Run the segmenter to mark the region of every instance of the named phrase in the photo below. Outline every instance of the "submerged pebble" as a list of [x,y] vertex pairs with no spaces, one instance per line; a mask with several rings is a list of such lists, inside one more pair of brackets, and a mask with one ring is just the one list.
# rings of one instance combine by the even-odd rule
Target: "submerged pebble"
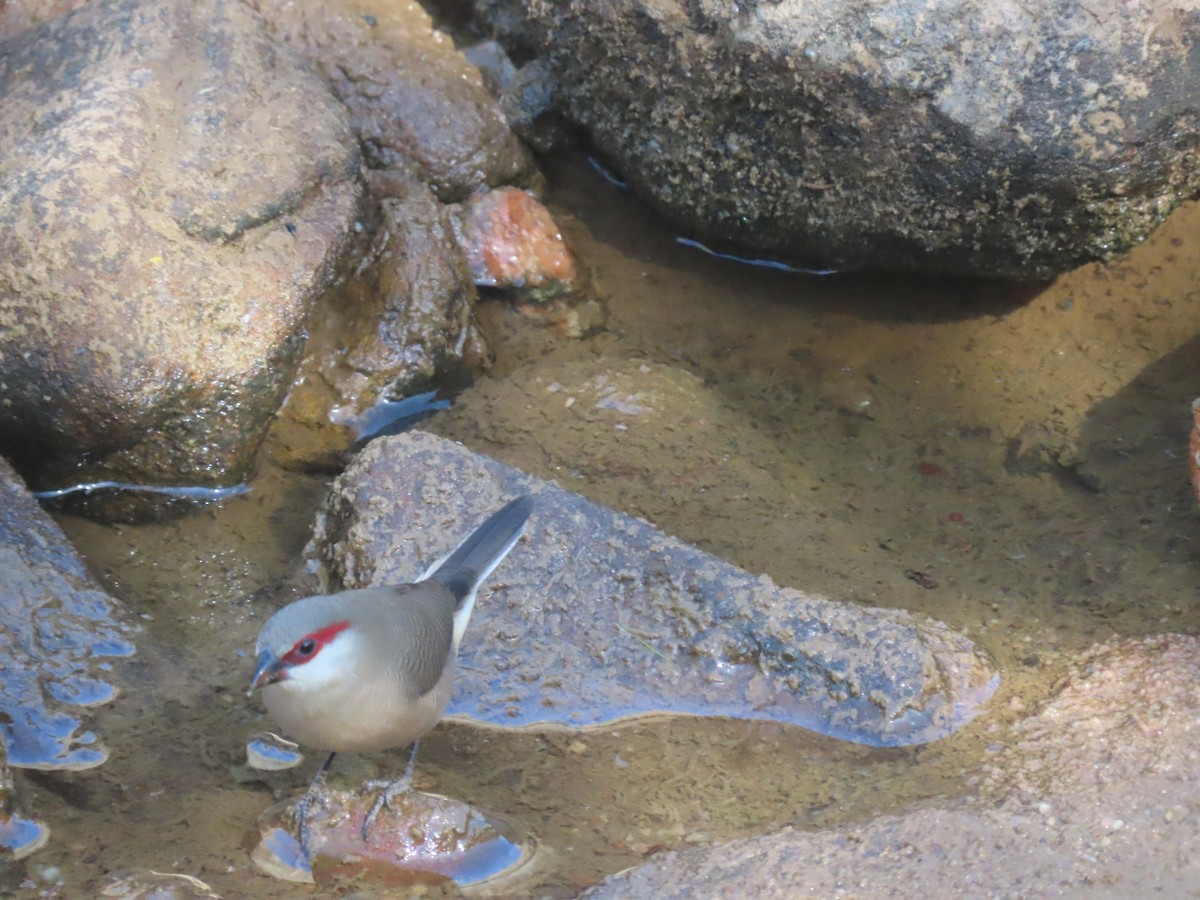
[[375,799],[374,793],[327,792],[309,809],[308,820],[311,830],[311,861],[306,859],[292,830],[292,803],[277,804],[266,811],[259,821],[260,834],[252,856],[256,866],[273,877],[297,883],[325,883],[339,873],[352,871],[368,881],[384,886],[453,882],[462,888],[511,873],[532,856],[532,841],[521,841],[512,829],[465,803],[439,795],[410,790],[382,808],[364,843],[361,834],[362,824]]
[[20,860],[44,846],[49,837],[50,831],[46,825],[13,813],[0,816],[0,863],[6,858],[10,861]]

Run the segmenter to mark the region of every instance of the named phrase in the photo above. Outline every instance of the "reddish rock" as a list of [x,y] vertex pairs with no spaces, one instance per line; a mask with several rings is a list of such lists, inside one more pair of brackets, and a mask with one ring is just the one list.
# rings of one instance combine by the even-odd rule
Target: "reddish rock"
[[295,836],[292,805],[284,802],[267,810],[261,818],[252,858],[258,867],[274,877],[290,882],[323,884],[340,874],[350,874],[375,884],[391,886],[452,882],[465,887],[510,872],[530,856],[519,842],[508,838],[502,828],[471,806],[448,797],[409,790],[381,808],[364,841],[361,827],[377,796],[372,792],[324,792],[308,813],[310,857],[306,859]]
[[477,285],[489,287],[527,289],[539,300],[546,300],[573,291],[577,276],[574,259],[549,211],[528,192],[515,188],[502,188],[473,196],[463,205],[456,221],[456,233]]

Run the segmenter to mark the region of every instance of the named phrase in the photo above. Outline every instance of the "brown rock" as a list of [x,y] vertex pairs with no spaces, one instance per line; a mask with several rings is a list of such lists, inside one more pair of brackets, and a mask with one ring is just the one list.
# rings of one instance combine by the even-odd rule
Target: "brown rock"
[[430,17],[418,4],[368,0],[339,0],[317,3],[293,3],[288,0],[252,0],[251,5],[260,11],[277,35],[309,60],[350,112],[351,123],[372,166],[409,174],[428,184],[443,201],[459,200],[483,186],[519,182],[533,175],[533,159],[512,133],[496,101],[487,90],[478,69],[457,50],[449,36],[435,29]]
[[188,3],[159,0],[100,0],[0,44],[0,78],[7,95],[0,117],[0,153],[6,161],[0,185],[0,378],[6,402],[0,413],[1,442],[41,488],[105,479],[156,484],[235,483],[247,474],[259,442],[292,377],[312,299],[324,287],[352,219],[358,191],[358,154],[339,106],[315,77],[267,36],[257,16],[235,0]]
[[471,317],[475,290],[466,262],[453,236],[448,211],[424,184],[401,177],[380,177],[374,172],[370,180],[379,199],[372,241],[353,280],[345,286],[337,302],[320,310],[299,375],[272,435],[270,449],[275,460],[288,467],[341,469],[343,452],[364,435],[363,426],[369,410],[383,402],[398,400],[431,388],[434,382],[486,363],[487,351]]
[[1046,708],[1019,728],[1019,742],[1006,749],[983,781],[976,797],[949,808],[927,808],[858,825],[809,833],[787,831],[706,848],[662,854],[648,864],[614,876],[585,895],[591,898],[728,896],[773,898],[847,895],[864,898],[904,896],[1046,897],[1191,897],[1200,881],[1200,860],[1193,851],[1200,838],[1200,751],[1195,740],[1200,704],[1195,687],[1200,674],[1200,639],[1172,635],[1104,644],[1078,663],[1072,680]]
[[448,797],[412,790],[399,793],[379,809],[364,841],[361,833],[364,822],[377,797],[377,789],[360,792],[323,791],[308,813],[310,861],[303,856],[294,833],[294,804],[277,804],[260,817],[258,837],[251,856],[261,870],[284,881],[325,884],[337,876],[351,876],[358,881],[390,887],[451,882],[464,886],[499,876],[523,862],[527,856],[514,830],[490,819],[479,810]]

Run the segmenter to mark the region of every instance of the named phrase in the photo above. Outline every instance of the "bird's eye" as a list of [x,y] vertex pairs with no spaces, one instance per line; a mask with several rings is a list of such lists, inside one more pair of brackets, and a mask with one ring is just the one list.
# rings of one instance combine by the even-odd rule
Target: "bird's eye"
[[349,627],[349,622],[344,620],[326,626],[297,641],[286,654],[281,657],[281,663],[286,666],[293,666],[308,662],[316,657],[321,651],[322,647],[334,640],[340,633]]

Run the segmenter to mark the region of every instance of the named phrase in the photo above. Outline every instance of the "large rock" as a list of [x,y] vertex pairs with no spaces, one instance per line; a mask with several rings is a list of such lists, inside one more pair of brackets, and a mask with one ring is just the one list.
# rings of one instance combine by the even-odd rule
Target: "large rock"
[[636,191],[698,238],[822,266],[865,267],[1044,278],[1091,260],[1108,260],[1141,240],[1200,185],[1193,149],[1200,134],[1194,103],[1200,80],[1200,9],[1194,0],[1132,5],[1112,0],[1086,4],[1072,0],[948,0],[932,3],[775,2],[666,4],[644,0],[590,0],[566,5],[517,0],[485,0],[475,5],[485,27],[543,76],[519,82],[551,85],[557,106],[585,128],[601,154],[625,176]]
[[622,718],[661,713],[717,715],[791,722],[828,735],[875,745],[906,745],[945,737],[977,715],[999,681],[988,660],[970,641],[937,622],[901,611],[855,607],[782,588],[671,538],[642,521],[621,515],[432,435],[415,432],[374,441],[337,481],[314,530],[308,553],[322,563],[333,588],[412,581],[508,497],[532,491],[538,504],[523,541],[490,580],[490,596],[480,598],[464,645],[452,712],[495,726],[599,726]]
[[1200,753],[1196,740],[1200,701],[1194,686],[1200,676],[1200,639],[1170,635],[1114,642],[1097,648],[1080,661],[1062,694],[1018,728],[1018,740],[998,754],[973,799],[950,807],[931,807],[862,824],[808,833],[788,831],[705,848],[663,854],[644,866],[614,876],[586,895],[591,898],[732,896],[747,897],[849,896],[869,898],[909,896],[1034,897],[1191,897],[1200,883],[1200,859],[1194,851],[1200,838]]
[[265,17],[274,33],[311,61],[349,111],[351,121],[371,167],[400,171],[427,183],[443,201],[458,200],[484,187],[526,180],[535,173],[531,156],[512,132],[495,98],[488,91],[479,70],[462,55],[419,4],[374,0],[328,0],[318,3],[294,3],[289,0],[248,0]]
[[325,284],[353,219],[358,192],[358,150],[340,105],[296,57],[270,39],[256,14],[235,0],[101,0],[31,29],[0,46],[0,79],[6,95],[0,121],[0,338],[0,443],[41,487],[107,479],[129,482],[210,484],[238,480],[247,473],[264,430],[290,383],[311,302]]
[[102,764],[108,751],[84,725],[85,709],[110,701],[117,694],[111,672],[112,660],[133,654],[132,631],[115,602],[95,582],[61,530],[38,505],[8,463],[0,457],[0,870],[7,860],[18,859],[45,844],[50,829],[14,808],[9,767],[45,770],[83,770]]

